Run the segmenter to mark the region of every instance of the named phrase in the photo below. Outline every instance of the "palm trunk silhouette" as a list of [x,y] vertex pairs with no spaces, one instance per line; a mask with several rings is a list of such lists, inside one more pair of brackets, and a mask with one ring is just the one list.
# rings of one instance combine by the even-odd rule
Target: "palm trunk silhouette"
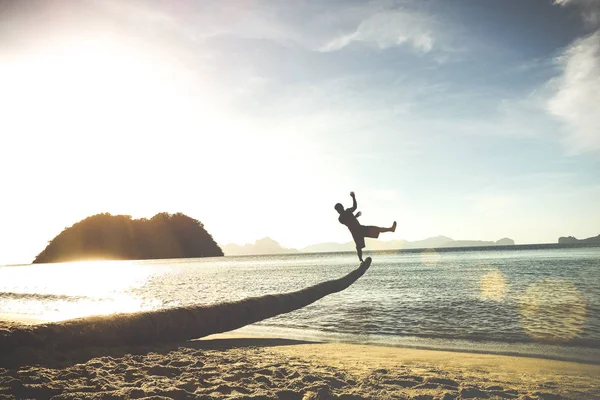
[[351,285],[366,272],[371,263],[371,258],[367,258],[358,268],[341,278],[328,281],[294,292],[249,298],[240,301],[201,306],[190,306],[130,314],[116,314],[105,316],[96,316],[18,328],[0,332],[0,353],[23,346],[34,347],[52,347],[60,349],[95,346],[127,345],[188,340],[229,331],[266,319],[302,308],[330,294],[342,291]]

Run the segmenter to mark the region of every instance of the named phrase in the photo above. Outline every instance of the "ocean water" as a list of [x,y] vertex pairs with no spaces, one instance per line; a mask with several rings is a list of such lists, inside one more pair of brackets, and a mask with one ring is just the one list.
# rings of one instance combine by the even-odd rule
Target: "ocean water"
[[[334,341],[537,356],[559,359],[600,362],[600,247],[566,248],[547,248],[478,249],[443,251],[432,250],[405,252],[390,251],[369,253],[374,262],[366,274],[346,290],[326,297],[300,310],[242,328],[246,332],[300,339]],[[117,261],[50,264],[0,267],[0,318],[33,321],[56,321],[89,315],[157,309],[182,305],[207,304],[296,290],[345,275],[359,264],[354,253],[307,254],[140,261]]]

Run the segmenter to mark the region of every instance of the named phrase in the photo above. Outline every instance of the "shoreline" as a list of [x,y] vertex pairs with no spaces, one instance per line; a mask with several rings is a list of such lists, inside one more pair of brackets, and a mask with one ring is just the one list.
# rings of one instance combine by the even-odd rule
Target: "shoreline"
[[488,355],[508,356],[580,363],[594,365],[600,365],[600,349],[572,346],[562,346],[558,344],[535,342],[517,342],[471,341],[464,339],[451,339],[404,336],[365,335],[364,339],[356,340],[356,335],[304,330],[274,328],[270,326],[258,325],[251,325],[226,333],[222,335],[254,337],[281,337],[293,340],[304,340],[322,343],[332,343],[362,345],[381,347],[439,351]]
[[[499,356],[513,357],[573,363],[600,366],[600,358],[596,358],[596,353],[600,353],[597,349],[578,347],[562,347],[558,345],[543,343],[506,343],[487,341],[478,342],[456,339],[437,339],[414,337],[410,336],[393,338],[389,340],[377,340],[377,335],[372,335],[366,340],[353,340],[353,335],[330,333],[325,333],[317,331],[275,328],[261,325],[250,325],[231,331],[218,334],[220,338],[239,339],[243,338],[254,339],[273,339],[325,344],[353,345],[379,347],[383,348],[456,353],[463,354]],[[50,322],[32,318],[25,318],[7,314],[0,314],[0,331]],[[571,350],[569,356],[557,353],[548,353],[549,348],[562,351]],[[216,336],[212,335],[191,340],[202,340]],[[586,354],[591,350],[592,354]]]
[[0,395],[15,399],[25,397],[66,399],[85,398],[141,398],[149,396],[161,396],[178,399],[207,399],[211,398],[311,400],[326,399],[412,398],[421,400],[475,398],[554,399],[600,399],[600,366],[580,363],[520,357],[341,343],[325,343],[234,333],[223,333],[192,341],[169,344],[99,348],[85,348],[60,352],[20,349],[19,353],[0,361]]
[[[595,366],[600,366],[600,359],[592,357],[585,359],[549,354],[529,353],[507,350],[495,350],[485,346],[473,347],[482,343],[454,340],[439,340],[443,344],[436,345],[426,342],[432,342],[425,338],[418,344],[412,344],[407,341],[403,342],[363,341],[355,341],[322,336],[302,335],[285,335],[269,334],[266,328],[264,333],[251,326],[232,331],[219,334],[222,338],[254,338],[295,340],[321,344],[350,345],[421,351],[444,352],[450,353],[509,357],[574,363]],[[548,344],[532,343],[519,343],[519,345],[544,346],[553,346]],[[492,343],[500,345],[507,345],[507,343],[483,342],[484,346]],[[576,349],[583,352],[589,349],[572,347],[567,349]],[[403,337],[399,339],[416,339],[420,340],[423,338]],[[461,342],[460,346],[451,344],[451,342]],[[516,343],[508,343],[510,347]]]

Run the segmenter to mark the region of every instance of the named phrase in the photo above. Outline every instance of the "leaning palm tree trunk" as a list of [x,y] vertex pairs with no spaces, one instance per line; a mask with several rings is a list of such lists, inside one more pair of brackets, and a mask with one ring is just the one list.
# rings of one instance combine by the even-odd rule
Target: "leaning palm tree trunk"
[[371,258],[367,258],[358,268],[341,278],[328,281],[294,292],[250,298],[239,301],[203,306],[192,306],[129,314],[116,314],[105,316],[97,316],[31,326],[0,332],[0,353],[22,346],[35,347],[75,348],[85,346],[107,346],[179,341],[203,337],[208,335],[230,331],[259,321],[302,308],[330,294],[344,290],[364,274],[371,264]]

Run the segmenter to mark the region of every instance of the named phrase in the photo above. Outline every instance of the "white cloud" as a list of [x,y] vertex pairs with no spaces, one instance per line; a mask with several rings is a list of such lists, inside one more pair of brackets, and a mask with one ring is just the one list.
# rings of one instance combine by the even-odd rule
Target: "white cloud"
[[[371,1],[352,5],[334,6],[316,3],[296,5],[292,8],[284,3],[277,5],[254,4],[242,8],[238,3],[222,2],[195,5],[186,13],[176,7],[166,8],[152,2],[137,2],[126,4],[112,0],[103,1],[95,0],[94,4],[108,15],[131,21],[138,31],[162,29],[162,37],[170,32],[177,39],[187,38],[199,45],[203,39],[226,36],[250,39],[263,39],[286,45],[297,45],[314,51],[331,52],[340,50],[355,42],[360,42],[383,49],[406,45],[421,53],[428,53],[440,47],[441,30],[447,36],[447,28],[442,29],[441,23],[425,12],[407,8],[398,9],[396,3],[383,4],[379,1]],[[445,46],[443,50],[452,50]]]
[[432,18],[417,12],[401,11],[395,11],[383,12],[377,13],[362,21],[354,32],[339,36],[330,41],[320,48],[321,51],[326,52],[338,51],[354,42],[364,42],[378,47],[384,49],[404,45],[409,45],[419,52],[428,53],[434,48],[436,41],[433,28],[435,23]]
[[550,113],[566,123],[569,132],[568,145],[574,152],[579,153],[595,150],[600,150],[600,114],[597,109],[600,102],[600,31],[574,42],[558,60],[562,69],[562,74],[550,82],[550,86],[555,90],[549,100],[547,106]]
[[600,23],[600,0],[554,0],[554,4],[562,6],[574,6],[578,7],[582,9],[582,17],[584,21],[588,26],[597,27]]

